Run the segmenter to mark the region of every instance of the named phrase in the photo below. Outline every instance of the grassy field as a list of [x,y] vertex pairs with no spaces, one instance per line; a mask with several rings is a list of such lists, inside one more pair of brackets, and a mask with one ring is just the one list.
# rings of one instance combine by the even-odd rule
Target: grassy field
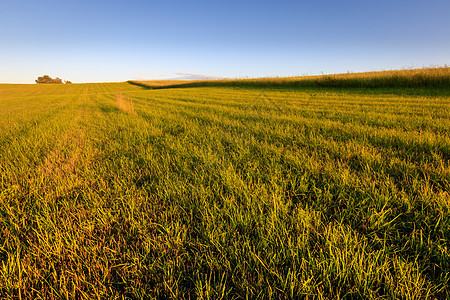
[[301,86],[263,83],[251,85],[181,86],[168,89],[153,89],[152,83],[120,83],[53,85],[0,85],[0,297],[15,299],[121,299],[125,298],[274,299],[302,298],[321,299],[357,298],[370,299],[443,299],[450,297],[450,99],[445,78],[441,85],[396,86]]

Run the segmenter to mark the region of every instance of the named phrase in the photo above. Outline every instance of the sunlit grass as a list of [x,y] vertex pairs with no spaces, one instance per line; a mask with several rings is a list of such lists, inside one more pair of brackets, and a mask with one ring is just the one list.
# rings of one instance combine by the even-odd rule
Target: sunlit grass
[[[236,86],[241,87],[245,86],[250,87],[310,87],[315,88],[319,87],[336,88],[411,88],[417,89],[430,87],[444,89],[447,94],[450,87],[450,69],[447,65],[443,67],[399,70],[393,71],[385,71],[358,73],[349,73],[314,76],[286,77],[243,79],[204,80],[187,82],[183,81],[132,81],[131,83],[139,84],[153,89],[175,87],[211,87],[215,86],[230,87]],[[428,90],[428,92],[436,92],[436,90],[432,91]]]
[[444,299],[449,297],[450,183],[450,98],[446,96],[426,96],[391,93],[389,89],[362,91],[288,87],[277,89],[270,87],[198,87],[154,90],[126,83],[105,84],[41,85],[0,85],[0,291],[2,298],[42,299],[81,298],[281,298]]

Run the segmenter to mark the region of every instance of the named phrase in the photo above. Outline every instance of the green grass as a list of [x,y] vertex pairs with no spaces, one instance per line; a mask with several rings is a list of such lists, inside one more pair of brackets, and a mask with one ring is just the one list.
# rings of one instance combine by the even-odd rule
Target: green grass
[[178,298],[229,299],[281,298],[444,299],[450,297],[450,213],[450,97],[441,94],[433,95],[434,86],[422,94],[403,93],[403,88],[351,89],[249,86],[190,87],[154,90],[127,83],[44,85],[0,85],[0,297],[16,299],[67,299]]

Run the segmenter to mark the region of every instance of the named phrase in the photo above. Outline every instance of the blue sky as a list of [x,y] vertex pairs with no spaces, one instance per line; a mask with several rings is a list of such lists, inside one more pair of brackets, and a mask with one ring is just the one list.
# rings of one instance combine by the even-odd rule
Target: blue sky
[[450,0],[331,1],[327,0],[305,1],[213,1],[150,1],[126,0],[92,1],[2,0],[0,4],[0,83],[33,83],[37,77],[46,74],[75,82],[92,82],[123,81],[131,79],[195,78],[197,74],[221,77],[261,77],[382,70],[450,64]]

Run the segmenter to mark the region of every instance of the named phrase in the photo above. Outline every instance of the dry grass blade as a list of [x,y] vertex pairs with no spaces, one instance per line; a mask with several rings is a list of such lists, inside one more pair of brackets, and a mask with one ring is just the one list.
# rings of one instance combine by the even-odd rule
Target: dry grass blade
[[116,95],[116,105],[119,109],[120,110],[124,112],[129,113],[135,114],[135,110],[134,110],[132,98],[130,96],[120,93]]

